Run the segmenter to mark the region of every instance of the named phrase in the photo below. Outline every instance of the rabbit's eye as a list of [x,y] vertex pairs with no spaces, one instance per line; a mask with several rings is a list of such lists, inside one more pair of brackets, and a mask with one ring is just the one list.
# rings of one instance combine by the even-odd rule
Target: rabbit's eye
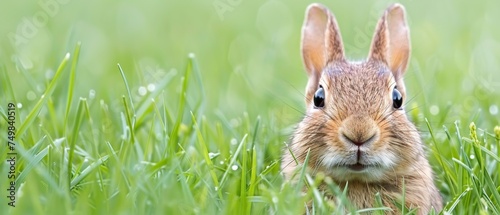
[[320,85],[317,91],[315,92],[313,100],[314,102],[314,106],[317,107],[324,107],[324,103],[325,95],[323,87]]
[[393,107],[397,109],[400,109],[403,103],[403,99],[401,94],[396,88],[396,86],[393,90],[392,95],[393,103]]

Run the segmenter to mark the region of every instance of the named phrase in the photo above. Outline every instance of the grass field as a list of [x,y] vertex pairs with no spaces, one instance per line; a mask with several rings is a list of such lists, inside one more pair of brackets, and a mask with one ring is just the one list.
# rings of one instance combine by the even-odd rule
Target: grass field
[[[2,20],[0,27],[0,136],[2,140],[0,151],[0,214],[301,214],[305,212],[304,201],[315,201],[314,214],[342,213],[349,203],[325,201],[316,187],[320,180],[305,174],[301,181],[312,189],[305,195],[301,195],[298,186],[284,182],[279,169],[281,152],[304,110],[303,91],[307,80],[299,52],[300,29],[306,6],[313,1],[290,2],[282,0],[265,1],[225,0],[149,1],[45,0],[37,1],[0,1]],[[413,47],[411,62],[405,80],[411,98],[405,102],[409,117],[416,124],[427,147],[428,156],[436,175],[436,183],[446,203],[444,214],[500,214],[500,60],[500,3],[496,1],[424,1],[401,1],[407,9]],[[391,1],[335,1],[322,1],[333,11],[339,23],[347,53],[353,60],[366,57],[376,21]],[[15,126],[16,180],[9,179],[9,127]],[[8,190],[12,181],[16,189],[15,208],[9,206]],[[9,122],[9,103],[15,104],[15,124]],[[341,191],[332,184],[332,191],[342,196]],[[374,208],[375,213],[382,213],[383,208]]]

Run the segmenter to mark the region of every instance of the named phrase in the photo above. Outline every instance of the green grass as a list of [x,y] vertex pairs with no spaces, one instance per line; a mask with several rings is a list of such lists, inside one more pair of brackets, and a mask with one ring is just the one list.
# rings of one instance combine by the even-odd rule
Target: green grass
[[[325,200],[316,188],[324,176],[320,176],[315,179],[303,171],[301,183],[307,184],[310,189],[303,197],[299,188],[283,181],[279,173],[279,155],[286,137],[273,119],[251,118],[245,114],[231,122],[224,118],[209,120],[204,115],[204,98],[188,100],[190,94],[202,93],[190,88],[194,78],[200,75],[194,56],[188,57],[186,69],[175,78],[167,75],[163,87],[142,97],[135,96],[128,90],[121,99],[114,101],[98,101],[87,98],[76,99],[72,97],[74,66],[67,68],[69,60],[75,66],[78,60],[71,59],[67,53],[42,97],[36,103],[31,111],[24,108],[18,110],[22,120],[18,120],[19,127],[17,145],[21,158],[18,163],[19,175],[17,180],[19,196],[15,209],[2,207],[3,213],[21,214],[72,213],[160,214],[181,213],[236,213],[256,214],[260,213],[295,214],[304,212],[304,202],[315,201],[312,213],[341,212],[350,205],[340,190],[331,181],[327,180],[330,191],[344,198],[339,203]],[[447,203],[445,211],[451,213],[498,213],[500,209],[500,197],[498,193],[500,162],[500,129],[478,130],[472,122],[470,126],[470,134],[460,134],[461,125],[457,122],[453,128],[442,127],[446,138],[440,138],[435,135],[437,131],[428,124],[429,144],[440,187]],[[55,87],[69,88],[67,97],[50,97]],[[179,93],[170,94],[166,87],[177,82],[183,85]],[[71,113],[56,110],[70,110],[73,98],[78,103]],[[61,78],[65,72],[71,74],[68,81]],[[129,85],[120,67],[124,80],[119,84]],[[45,116],[40,113],[41,107],[47,109]],[[381,207],[362,211],[385,210]],[[73,56],[78,56],[79,44]],[[116,105],[113,111],[110,106],[112,102]],[[2,177],[1,182],[7,184],[6,178]],[[36,120],[40,125],[32,125]]]
[[[49,20],[27,44],[14,47],[5,36],[0,39],[0,124],[2,141],[6,142],[7,102],[18,103],[16,126],[16,147],[18,154],[16,183],[18,192],[15,208],[7,207],[6,191],[8,166],[4,161],[0,167],[0,214],[303,214],[305,202],[313,202],[312,214],[352,212],[382,214],[386,208],[381,204],[374,208],[358,210],[349,204],[344,191],[322,175],[312,176],[302,171],[299,183],[310,188],[304,194],[300,186],[285,182],[280,174],[280,156],[296,123],[300,120],[303,110],[303,88],[306,82],[299,51],[300,26],[306,2],[290,4],[280,1],[243,1],[220,19],[210,1],[155,3],[147,0],[144,4],[126,2],[75,1],[61,6],[59,13]],[[499,20],[498,3],[492,1],[480,4],[425,1],[403,2],[408,9],[413,46],[412,59],[406,80],[411,98],[405,103],[409,116],[419,129],[427,146],[428,156],[436,176],[436,183],[446,203],[443,214],[500,214],[500,122],[498,110],[500,94],[495,86],[499,83],[497,53],[499,30],[493,20]],[[337,16],[349,57],[362,58],[369,47],[361,41],[365,27],[371,36],[375,20],[390,2],[371,3],[365,8],[356,7],[358,1],[348,5],[337,2],[325,2]],[[24,18],[41,10],[36,4],[7,3],[1,2],[0,13],[12,19],[0,27],[0,35],[9,35]],[[316,189],[321,180],[325,180],[329,192],[339,196],[339,201],[324,200],[322,192]],[[0,160],[7,160],[7,147],[1,143]],[[452,8],[443,15],[438,8]],[[64,23],[69,20],[71,29]],[[403,209],[406,215],[412,210]]]

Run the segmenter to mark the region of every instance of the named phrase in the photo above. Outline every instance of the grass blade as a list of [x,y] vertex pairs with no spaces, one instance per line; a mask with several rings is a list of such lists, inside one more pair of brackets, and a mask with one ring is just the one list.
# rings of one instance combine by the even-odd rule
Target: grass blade
[[181,124],[183,120],[185,108],[186,99],[186,95],[188,88],[189,78],[190,78],[193,67],[194,61],[194,55],[190,55],[189,61],[186,69],[185,74],[182,80],[182,88],[180,93],[178,109],[177,118],[175,122],[174,126],[169,136],[169,140],[168,144],[167,149],[169,152],[167,154],[171,155],[175,153],[177,151],[177,147],[178,135]]
[[80,101],[77,110],[77,117],[74,123],[72,133],[73,134],[71,138],[69,138],[69,151],[67,167],[68,181],[68,187],[71,187],[71,183],[70,185],[72,174],[73,158],[76,145],[76,140],[78,139],[79,135],[79,129],[82,123],[83,118],[86,99],[80,97]]
[[69,83],[68,88],[67,101],[66,105],[64,121],[63,128],[64,133],[65,133],[67,126],[67,121],[69,118],[69,114],[73,98],[74,90],[74,84],[76,76],[76,69],[79,58],[80,50],[81,46],[81,42],[78,42],[75,48],[74,55],[73,53],[73,58],[70,71]]
[[[219,188],[217,191],[220,198],[222,199],[222,195],[221,191],[222,187],[221,188],[222,183],[222,181],[220,185],[217,176],[215,172],[214,164],[210,158],[207,146],[199,127],[200,126],[196,123],[196,119],[192,112],[191,114],[197,136],[197,139],[200,145],[202,151],[201,152],[205,161],[207,164],[212,179],[215,186]],[[237,154],[236,152],[235,157],[237,157],[238,153]]]
[[109,157],[109,155],[106,155],[104,156],[91,164],[86,168],[78,175],[71,180],[70,187],[71,190],[90,174],[95,169],[105,162]]
[[[16,180],[16,183],[23,183],[28,174],[30,173],[32,169],[36,167],[40,162],[48,153],[50,145],[49,145],[33,157],[29,154],[29,150],[26,154],[23,155],[23,159],[27,160],[29,158],[28,163],[23,170],[19,175]],[[44,137],[38,141],[33,148],[41,146],[44,141],[47,137]]]
[[[132,112],[135,114],[136,112],[135,113],[134,103],[133,103],[131,91],[127,80],[123,70],[120,64],[117,64],[118,67],[122,78],[126,88],[128,95],[131,106]],[[132,126],[135,123],[135,115],[134,116],[134,121],[132,121]],[[129,114],[128,112],[127,115]],[[134,127],[130,127],[132,128]]]
[[62,74],[66,66],[66,65],[70,58],[70,55],[71,54],[67,53],[60,64],[52,80],[39,100],[35,105],[31,111],[27,116],[26,119],[19,128],[19,129],[16,136],[21,137],[34,121],[35,119],[42,107],[48,100],[54,91],[54,90],[61,80]]
[[[12,86],[12,83],[8,74],[7,70],[3,64],[0,68],[1,68],[3,76],[4,76],[4,80],[2,83],[3,86],[4,84],[4,92],[8,92],[10,95],[11,99],[6,101],[8,102],[12,102],[16,103],[15,95],[14,91],[15,92]],[[5,116],[4,115],[5,121],[7,121],[7,117]]]
[[226,184],[228,173],[230,172],[230,168],[234,165],[236,161],[238,156],[236,155],[240,154],[242,149],[243,149],[244,144],[245,140],[246,142],[247,134],[245,134],[239,144],[238,147],[232,157],[225,172],[224,173],[222,178],[220,181],[220,186],[224,186],[225,182]]

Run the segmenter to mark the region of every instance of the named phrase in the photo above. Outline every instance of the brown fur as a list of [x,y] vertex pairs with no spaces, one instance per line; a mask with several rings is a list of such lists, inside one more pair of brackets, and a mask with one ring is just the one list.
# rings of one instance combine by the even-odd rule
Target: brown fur
[[[405,205],[410,208],[418,208],[418,214],[426,214],[433,208],[439,212],[442,208],[441,197],[433,181],[433,174],[425,155],[424,147],[416,128],[407,118],[403,109],[393,108],[392,93],[395,86],[402,93],[403,101],[407,98],[402,77],[407,67],[410,49],[409,37],[404,8],[398,4],[393,5],[387,9],[377,25],[368,60],[363,62],[352,63],[345,60],[341,38],[335,18],[326,7],[318,4],[311,4],[307,10],[302,35],[302,53],[309,79],[306,91],[307,116],[299,123],[291,141],[290,148],[296,159],[295,161],[287,148],[282,156],[282,171],[287,179],[293,179],[297,167],[296,162],[303,163],[310,150],[308,169],[313,174],[321,171],[331,178],[342,188],[348,183],[348,196],[352,203],[359,208],[375,207],[375,193],[381,193],[383,204],[393,209],[393,213],[397,213],[399,209],[393,203],[402,197],[403,180],[405,188]],[[313,97],[320,84],[325,92],[325,107],[314,107]],[[367,169],[363,171],[354,171],[346,166],[360,163]]]

